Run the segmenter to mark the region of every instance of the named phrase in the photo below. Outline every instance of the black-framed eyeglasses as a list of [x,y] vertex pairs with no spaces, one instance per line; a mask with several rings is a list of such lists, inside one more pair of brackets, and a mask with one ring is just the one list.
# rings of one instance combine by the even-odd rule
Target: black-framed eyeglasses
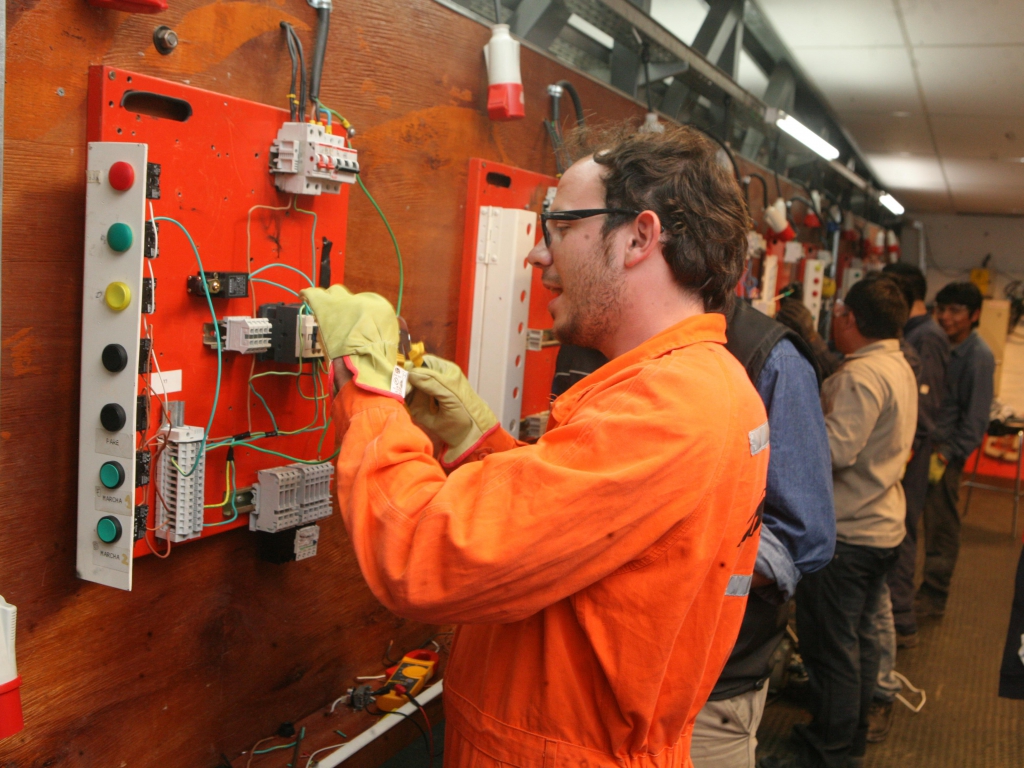
[[547,221],[575,221],[600,215],[611,214],[618,214],[638,216],[640,211],[620,209],[581,209],[577,210],[546,212],[541,214],[541,226],[545,244],[549,249],[551,245],[551,238],[547,226]]

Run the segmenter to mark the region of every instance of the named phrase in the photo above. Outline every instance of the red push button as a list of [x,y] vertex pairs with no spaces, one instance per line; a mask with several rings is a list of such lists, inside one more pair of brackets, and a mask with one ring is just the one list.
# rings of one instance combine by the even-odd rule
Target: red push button
[[129,163],[122,161],[113,163],[108,172],[108,179],[111,186],[118,191],[126,191],[132,187],[135,179],[135,173],[133,167]]

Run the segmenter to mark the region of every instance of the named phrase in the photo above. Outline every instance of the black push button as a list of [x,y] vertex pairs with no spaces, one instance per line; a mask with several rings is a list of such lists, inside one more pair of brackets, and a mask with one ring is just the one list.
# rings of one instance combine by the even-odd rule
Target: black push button
[[100,419],[103,427],[109,431],[114,432],[120,431],[124,426],[126,422],[126,413],[122,406],[116,403],[109,403],[101,409]]
[[128,362],[128,355],[124,347],[119,344],[113,343],[105,346],[102,353],[102,361],[105,368],[109,371],[115,373],[124,370]]

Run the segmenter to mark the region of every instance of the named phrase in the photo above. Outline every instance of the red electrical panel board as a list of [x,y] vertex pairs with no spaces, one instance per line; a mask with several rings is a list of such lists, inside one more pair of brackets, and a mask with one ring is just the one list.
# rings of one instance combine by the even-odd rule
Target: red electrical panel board
[[[334,243],[330,258],[332,282],[342,282],[348,202],[348,185],[338,194],[294,197],[277,190],[269,170],[268,152],[282,124],[289,120],[288,111],[110,67],[90,68],[88,114],[88,141],[148,144],[149,184],[153,184],[153,164],[159,165],[159,199],[149,199],[153,216],[174,218],[194,239],[206,272],[250,273],[267,265],[280,265],[257,276],[277,284],[249,283],[249,297],[212,299],[217,316],[256,316],[256,308],[265,304],[299,302],[296,293],[317,273],[323,237]],[[256,446],[306,460],[325,458],[334,450],[333,432],[325,424],[330,400],[323,396],[326,378],[314,363],[305,363],[302,376],[280,374],[296,373],[300,366],[255,359],[254,355],[224,351],[218,404],[209,439],[276,430],[279,434],[252,442]],[[180,374],[180,391],[167,393],[167,398],[185,402],[184,424],[206,427],[214,403],[217,375],[217,352],[203,343],[204,325],[213,323],[203,289],[190,295],[187,280],[200,274],[197,259],[182,228],[162,220],[158,232],[159,256],[145,261],[145,275],[155,277],[152,314],[143,314],[142,337],[151,332],[155,356],[169,390]],[[253,485],[257,470],[289,464],[290,460],[239,445],[234,447],[236,489]],[[205,473],[205,504],[217,504],[226,497],[226,448],[207,450]],[[205,523],[225,523],[203,529],[202,537],[247,525],[248,514],[228,522],[227,507],[210,507],[204,511]],[[153,436],[160,421],[160,406],[149,379],[143,375],[139,391],[149,387],[151,410],[149,430],[138,435],[138,448]],[[149,503],[148,528],[154,528],[155,481],[135,490],[135,504]],[[134,541],[134,557],[152,551],[143,539]],[[150,531],[146,538],[160,552],[165,544]]]
[[[557,178],[474,157],[469,165],[467,202],[457,341],[456,362],[468,373],[480,210],[484,206],[532,210],[540,215],[550,190],[558,185]],[[527,350],[525,360],[521,419],[548,411],[558,349],[556,344],[549,344],[538,350]],[[555,296],[541,284],[541,270],[534,269],[531,283],[528,328],[543,331],[552,329],[552,319],[546,307]],[[541,233],[538,225],[535,242],[540,240]]]

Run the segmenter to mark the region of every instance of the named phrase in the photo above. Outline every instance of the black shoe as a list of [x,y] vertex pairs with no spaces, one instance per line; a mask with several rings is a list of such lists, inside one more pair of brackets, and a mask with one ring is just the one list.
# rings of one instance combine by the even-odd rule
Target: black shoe
[[926,593],[918,592],[914,602],[914,610],[917,617],[921,618],[930,617],[941,618],[945,612],[945,603]]
[[868,730],[866,738],[868,743],[879,743],[885,740],[891,728],[894,712],[893,702],[887,702],[873,701],[868,712]]
[[916,647],[919,642],[919,638],[917,632],[913,632],[908,634],[900,634],[897,630],[896,637],[897,648],[902,648],[907,649]]

